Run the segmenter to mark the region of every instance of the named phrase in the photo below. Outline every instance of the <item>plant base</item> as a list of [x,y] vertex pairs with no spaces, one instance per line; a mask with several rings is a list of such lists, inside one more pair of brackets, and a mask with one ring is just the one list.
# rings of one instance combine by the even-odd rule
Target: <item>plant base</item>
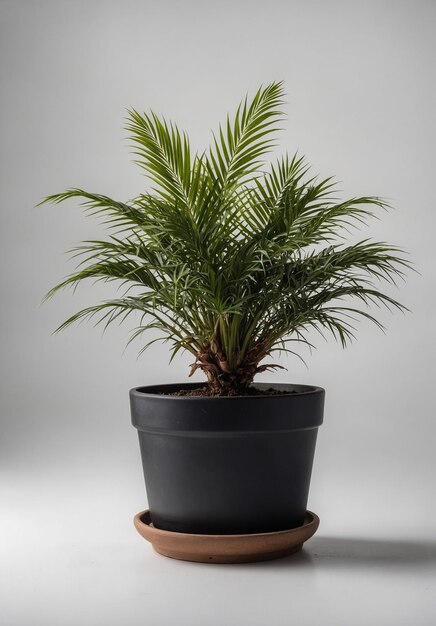
[[164,556],[180,560],[209,563],[238,563],[262,561],[280,558],[295,553],[302,549],[303,543],[313,536],[319,525],[319,519],[317,515],[307,510],[305,521],[302,526],[287,530],[265,533],[230,535],[212,535],[183,533],[161,530],[152,526],[149,509],[137,514],[134,519],[134,525],[141,536],[152,544],[155,551]]

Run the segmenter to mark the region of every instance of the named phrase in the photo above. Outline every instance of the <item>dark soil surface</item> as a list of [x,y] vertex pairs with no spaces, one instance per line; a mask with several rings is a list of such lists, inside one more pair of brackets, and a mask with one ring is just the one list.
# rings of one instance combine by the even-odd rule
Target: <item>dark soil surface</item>
[[175,391],[164,395],[184,397],[240,397],[264,395],[270,396],[281,395],[287,395],[295,393],[295,391],[283,391],[272,388],[265,389],[261,389],[254,387],[249,387],[245,393],[240,393],[236,396],[219,396],[206,386],[199,388]]

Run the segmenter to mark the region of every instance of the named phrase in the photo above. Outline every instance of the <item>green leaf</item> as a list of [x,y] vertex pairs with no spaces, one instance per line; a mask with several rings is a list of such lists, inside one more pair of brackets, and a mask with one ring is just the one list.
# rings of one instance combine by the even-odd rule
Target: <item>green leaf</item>
[[282,120],[283,83],[275,82],[260,88],[250,100],[247,96],[214,135],[211,149],[193,154],[187,134],[154,113],[142,114],[131,108],[127,126],[138,163],[145,169],[153,186],[126,203],[76,188],[47,197],[43,202],[58,204],[77,199],[88,214],[99,217],[108,231],[108,237],[84,242],[71,251],[77,269],[47,293],[47,299],[65,287],[77,287],[83,280],[114,282],[124,290],[120,297],[90,306],[69,317],[58,330],[87,318],[106,328],[115,322],[136,321],[130,341],[143,341],[141,352],[157,340],[169,341],[171,358],[184,349],[196,356],[195,368],[204,369],[210,381],[249,380],[259,368],[258,363],[275,351],[289,351],[314,345],[314,333],[333,336],[344,346],[355,337],[357,319],[366,320],[383,329],[372,308],[382,307],[403,311],[407,309],[389,292],[411,267],[409,259],[398,247],[364,238],[356,243],[349,242],[350,230],[366,228],[369,221],[390,207],[384,200],[373,195],[341,199],[333,179],[314,176],[302,155],[284,156],[263,170],[263,161],[274,144],[275,133]]

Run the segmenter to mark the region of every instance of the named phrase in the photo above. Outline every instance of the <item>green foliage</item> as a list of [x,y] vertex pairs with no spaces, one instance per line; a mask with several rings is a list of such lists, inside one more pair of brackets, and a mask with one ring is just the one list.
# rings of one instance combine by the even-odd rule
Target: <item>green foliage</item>
[[392,246],[367,240],[351,245],[344,244],[350,228],[364,224],[374,211],[388,207],[384,201],[375,197],[358,197],[343,201],[336,199],[334,181],[312,177],[303,158],[283,156],[265,172],[262,159],[273,147],[274,134],[282,119],[282,83],[274,83],[258,90],[251,102],[245,97],[232,120],[229,116],[214,137],[211,149],[201,154],[193,154],[186,134],[157,115],[129,111],[128,131],[135,148],[136,162],[144,169],[154,185],[150,191],[126,203],[76,188],[44,199],[57,204],[71,198],[80,198],[87,212],[102,216],[113,234],[107,240],[86,242],[75,251],[82,258],[76,272],[50,291],[47,298],[63,287],[88,279],[119,281],[127,287],[123,296],[80,311],[61,324],[61,329],[82,318],[91,317],[107,325],[139,311],[139,324],[131,338],[136,338],[149,329],[158,329],[171,344],[173,357],[181,348],[195,355],[193,369],[202,368],[216,393],[234,393],[250,384],[255,374],[269,367],[258,363],[275,349],[291,351],[289,345],[307,342],[307,333],[312,329],[332,333],[344,346],[353,336],[353,318],[364,317],[381,326],[365,305],[383,305],[393,310],[405,307],[378,289],[381,281],[394,281],[409,265],[401,251]]

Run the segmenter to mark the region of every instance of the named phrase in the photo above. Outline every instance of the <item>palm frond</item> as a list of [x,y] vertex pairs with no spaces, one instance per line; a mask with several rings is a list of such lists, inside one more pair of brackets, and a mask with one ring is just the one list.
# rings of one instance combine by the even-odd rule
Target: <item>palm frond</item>
[[260,158],[272,149],[274,142],[271,135],[277,131],[279,121],[284,117],[280,108],[283,103],[283,82],[276,82],[258,90],[250,102],[247,97],[239,104],[233,120],[228,116],[224,127],[220,126],[218,134],[214,136],[213,146],[209,153],[208,160],[209,169],[212,177],[219,182],[220,191],[223,196],[259,169]]
[[[354,338],[356,321],[364,318],[383,330],[383,326],[371,309],[379,306],[404,311],[405,307],[381,287],[401,279],[412,265],[403,252],[395,246],[366,239],[347,245],[349,230],[364,228],[370,219],[389,207],[387,203],[376,195],[341,199],[333,179],[313,176],[302,155],[284,156],[263,172],[261,161],[274,144],[274,134],[282,118],[283,83],[275,83],[259,89],[252,99],[244,98],[236,112],[219,130],[209,151],[193,154],[186,134],[154,113],[142,114],[130,109],[128,128],[138,162],[145,169],[155,187],[126,202],[74,188],[44,199],[55,204],[78,198],[88,214],[100,216],[111,234],[107,239],[87,241],[71,251],[77,262],[76,271],[48,292],[47,297],[68,286],[75,287],[84,280],[115,281],[124,288],[123,296],[83,309],[65,321],[58,330],[86,318],[106,327],[134,316],[136,323],[130,341],[142,339],[150,331],[159,331],[158,338],[171,344],[171,359],[182,349],[196,356],[192,371],[203,370],[214,393],[233,394],[249,385],[257,373],[272,366],[258,364],[275,350],[295,353],[294,347],[313,347],[313,332],[332,335],[344,346]],[[154,336],[143,344],[141,352],[158,339]]]
[[149,115],[140,113],[132,108],[129,112],[129,120],[126,128],[130,133],[130,138],[135,147],[134,154],[138,157],[136,162],[146,170],[149,176],[158,186],[157,191],[171,202],[175,202],[185,206],[189,206],[189,195],[191,179],[191,153],[188,136],[181,132],[176,125],[162,120],[153,112]]

